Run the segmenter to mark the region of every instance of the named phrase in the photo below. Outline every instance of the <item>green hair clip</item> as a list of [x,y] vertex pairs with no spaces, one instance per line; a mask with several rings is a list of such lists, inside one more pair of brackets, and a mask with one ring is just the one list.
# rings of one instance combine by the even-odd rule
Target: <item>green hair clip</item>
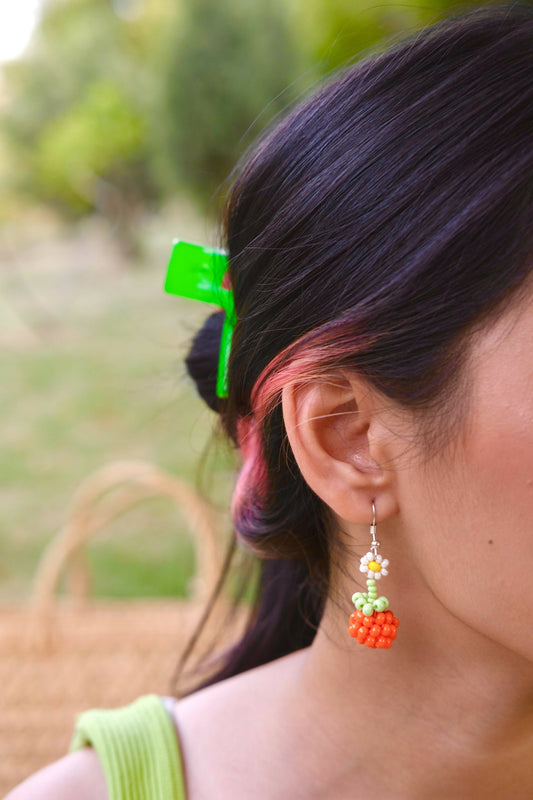
[[167,293],[214,304],[224,309],[225,315],[221,338],[216,390],[218,398],[226,398],[228,394],[228,366],[232,337],[236,321],[232,289],[222,287],[228,266],[227,254],[222,250],[204,247],[175,239],[168,267],[164,288]]

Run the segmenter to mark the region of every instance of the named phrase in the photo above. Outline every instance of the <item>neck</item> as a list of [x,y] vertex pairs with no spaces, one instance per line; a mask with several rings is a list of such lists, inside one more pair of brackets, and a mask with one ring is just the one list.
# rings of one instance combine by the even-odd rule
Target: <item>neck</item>
[[282,689],[287,741],[309,780],[308,798],[321,798],[320,787],[329,786],[328,798],[388,798],[414,800],[420,798],[469,800],[533,796],[533,768],[530,761],[533,744],[533,665],[528,660],[491,641],[448,614],[433,597],[425,600],[423,615],[403,603],[397,640],[389,650],[373,650],[356,643],[347,633],[349,612],[341,614],[338,606],[329,601],[313,645],[295,657],[292,677]]

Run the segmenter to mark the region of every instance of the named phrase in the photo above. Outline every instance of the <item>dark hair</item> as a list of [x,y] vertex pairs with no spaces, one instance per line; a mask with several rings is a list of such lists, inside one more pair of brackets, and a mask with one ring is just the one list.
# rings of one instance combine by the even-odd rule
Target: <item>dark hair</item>
[[[514,298],[529,272],[533,250],[533,10],[527,5],[491,6],[443,21],[345,71],[296,108],[265,137],[246,160],[234,184],[226,209],[225,230],[238,321],[234,335],[229,371],[230,395],[222,411],[223,426],[245,455],[233,507],[237,535],[261,560],[260,585],[248,629],[236,646],[224,654],[221,667],[202,687],[284,655],[312,643],[330,587],[332,533],[327,510],[306,484],[287,445],[280,404],[281,387],[292,381],[300,383],[343,370],[358,372],[384,395],[428,421],[436,409],[458,411],[466,336],[495,317]],[[442,433],[455,414],[438,414],[438,430]]]
[[219,311],[210,315],[202,327],[194,336],[190,350],[185,360],[188,373],[193,378],[198,392],[206,404],[214,411],[219,411],[219,400],[216,393],[216,385],[218,368],[219,352],[224,316],[224,311]]

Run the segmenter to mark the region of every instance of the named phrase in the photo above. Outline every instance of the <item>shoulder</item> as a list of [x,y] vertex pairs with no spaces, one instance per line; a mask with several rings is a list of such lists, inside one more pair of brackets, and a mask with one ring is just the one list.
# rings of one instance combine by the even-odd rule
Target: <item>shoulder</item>
[[108,794],[103,770],[96,752],[90,747],[86,747],[67,755],[31,776],[12,790],[3,800],[108,800]]
[[173,718],[187,781],[187,796],[191,798],[220,797],[249,797],[250,785],[258,786],[262,779],[268,783],[270,771],[271,726],[265,725],[266,717],[280,719],[275,710],[277,689],[297,668],[302,655],[300,651],[196,691],[175,702],[169,710]]

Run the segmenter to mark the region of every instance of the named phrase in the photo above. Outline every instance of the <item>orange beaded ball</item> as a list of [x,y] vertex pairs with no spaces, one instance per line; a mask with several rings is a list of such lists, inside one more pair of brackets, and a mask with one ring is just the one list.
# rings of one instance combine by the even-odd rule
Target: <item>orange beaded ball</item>
[[390,610],[383,612],[378,612],[374,611],[372,615],[368,616],[364,615],[363,611],[358,610],[350,615],[349,634],[360,643],[372,648],[390,648],[394,639],[396,638],[399,621]]

